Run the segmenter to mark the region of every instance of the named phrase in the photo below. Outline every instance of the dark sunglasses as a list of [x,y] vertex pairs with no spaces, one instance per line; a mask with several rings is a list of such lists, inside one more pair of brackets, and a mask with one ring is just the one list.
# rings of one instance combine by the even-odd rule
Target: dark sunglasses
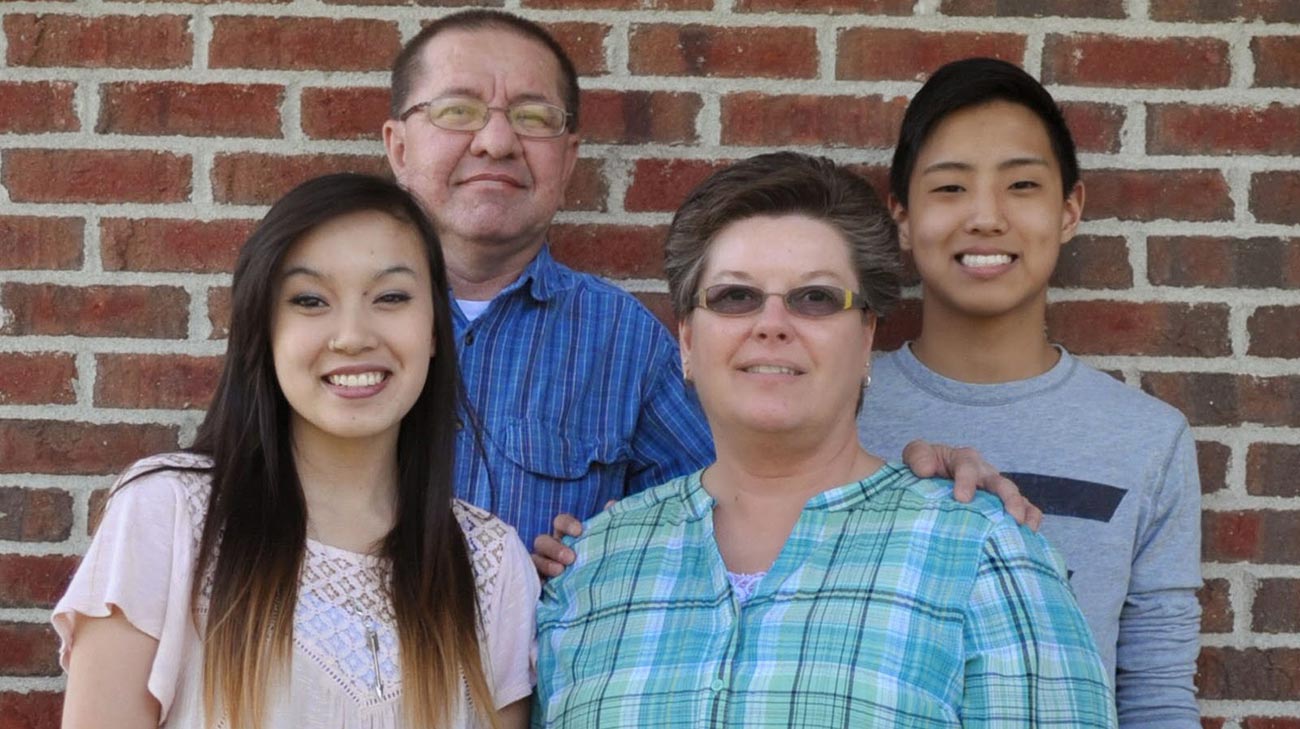
[[789,312],[798,316],[812,318],[823,317],[851,309],[868,309],[868,304],[860,294],[838,287],[823,285],[809,285],[797,287],[783,293],[763,291],[757,287],[740,284],[717,284],[699,291],[697,303],[699,307],[723,316],[743,316],[759,311],[769,296],[780,296]]

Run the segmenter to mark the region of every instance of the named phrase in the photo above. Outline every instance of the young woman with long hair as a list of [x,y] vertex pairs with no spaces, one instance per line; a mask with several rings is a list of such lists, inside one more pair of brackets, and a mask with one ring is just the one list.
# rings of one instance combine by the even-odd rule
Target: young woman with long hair
[[349,727],[524,726],[531,685],[528,661],[538,583],[527,553],[511,526],[453,498],[453,442],[463,411],[443,262],[436,234],[417,202],[397,185],[376,178],[344,174],[305,182],[274,205],[242,249],[233,278],[231,326],[223,374],[192,448],[146,459],[129,468],[115,486],[96,537],[52,619],[63,641],[61,660],[68,673],[63,726]]

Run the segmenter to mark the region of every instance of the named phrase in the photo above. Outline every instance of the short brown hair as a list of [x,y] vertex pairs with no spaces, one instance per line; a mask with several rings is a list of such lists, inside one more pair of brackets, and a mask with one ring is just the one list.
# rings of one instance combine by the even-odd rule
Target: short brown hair
[[475,31],[490,29],[509,31],[542,44],[554,55],[560,67],[559,87],[565,109],[569,113],[567,128],[570,133],[577,131],[579,106],[579,89],[576,70],[574,64],[558,41],[537,23],[503,11],[484,9],[473,9],[450,14],[427,25],[402,48],[392,67],[390,91],[390,118],[397,120],[405,109],[411,89],[420,71],[420,56],[424,46],[440,33],[455,30]]
[[719,170],[694,189],[675,214],[665,245],[665,269],[674,313],[680,320],[696,306],[696,294],[713,238],[730,223],[758,216],[803,215],[829,224],[845,238],[858,284],[870,311],[883,316],[900,297],[899,261],[896,226],[877,194],[865,180],[829,159],[790,152],[757,155]]

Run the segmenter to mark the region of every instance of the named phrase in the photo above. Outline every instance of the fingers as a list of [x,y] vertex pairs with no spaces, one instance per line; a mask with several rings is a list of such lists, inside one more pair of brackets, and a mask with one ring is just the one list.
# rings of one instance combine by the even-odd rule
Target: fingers
[[553,518],[553,535],[558,538],[563,536],[578,537],[582,535],[582,523],[575,516],[566,513],[562,513]]
[[572,550],[564,545],[557,536],[544,534],[535,538],[532,559],[535,567],[541,576],[551,578],[559,576],[574,560],[576,556]]
[[1036,506],[1027,500],[1028,508],[1028,515],[1023,523],[1032,530],[1036,532],[1040,529],[1043,517],[1043,512]]
[[945,477],[949,474],[942,473],[942,466],[943,456],[940,452],[945,446],[932,444],[920,439],[909,442],[905,447],[902,454],[903,461],[916,475],[923,478],[936,477]]

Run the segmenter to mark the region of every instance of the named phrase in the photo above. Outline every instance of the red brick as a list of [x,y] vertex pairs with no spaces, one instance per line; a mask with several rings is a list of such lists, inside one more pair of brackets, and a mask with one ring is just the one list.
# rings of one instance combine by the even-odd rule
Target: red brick
[[61,722],[61,713],[63,697],[62,692],[38,691],[24,692],[4,691],[0,693],[0,729],[59,729]]
[[1300,376],[1261,377],[1224,373],[1150,372],[1142,376],[1143,389],[1180,409],[1193,425],[1234,425],[1245,423],[1291,427],[1300,426]]
[[73,404],[76,399],[74,384],[77,378],[77,369],[73,355],[68,353],[24,353],[0,353],[0,404]]
[[1300,224],[1300,205],[1296,205],[1295,201],[1300,199],[1300,172],[1288,171],[1259,172],[1252,174],[1249,205],[1252,213],[1259,222],[1293,225]]
[[632,180],[627,191],[624,206],[627,211],[675,211],[690,191],[712,173],[728,164],[726,160],[682,160],[642,159],[636,161]]
[[581,135],[584,142],[615,144],[673,144],[692,143],[698,140],[696,120],[702,106],[702,101],[698,94],[661,91],[630,91],[596,90],[582,93]]
[[722,143],[749,146],[768,146],[778,141],[785,145],[803,145],[890,148],[893,143],[906,106],[906,98],[898,97],[888,100],[878,96],[832,96],[792,95],[770,96],[756,91],[725,95],[722,100]]
[[75,269],[81,267],[83,260],[83,242],[84,221],[79,218],[52,218],[29,216],[0,216],[0,269],[14,270],[65,269]]
[[919,299],[905,299],[900,302],[890,314],[879,321],[872,347],[878,351],[894,351],[908,341],[916,339],[921,330],[921,303]]
[[913,14],[914,0],[736,0],[734,12],[755,12],[834,13],[850,13],[862,15],[878,15],[909,16]]
[[387,87],[379,88],[307,88],[302,91],[301,127],[308,137],[318,139],[363,139],[380,140],[382,124],[388,119],[390,95]]
[[579,22],[555,22],[541,24],[563,47],[573,63],[578,74],[582,76],[597,76],[606,74],[608,70],[605,51],[606,41],[610,31],[610,26],[601,23]]
[[1120,148],[1120,135],[1126,117],[1124,107],[1112,104],[1089,102],[1065,102],[1060,105],[1079,152],[1116,153]]
[[635,24],[629,32],[629,67],[632,73],[642,75],[787,78],[813,78],[817,73],[818,54],[815,33],[811,28],[787,27],[721,27],[698,25]]
[[1200,653],[1197,676],[1198,696],[1201,700],[1231,700],[1294,701],[1300,698],[1300,650],[1292,648],[1248,649],[1221,647],[1204,647]]
[[[14,487],[0,487],[0,539],[27,542],[59,542],[67,539],[70,534],[73,521],[73,500],[68,492],[58,489],[37,489]],[[13,430],[10,425],[20,424],[25,421],[0,421],[0,433],[7,434]],[[6,461],[0,461],[0,470],[29,471],[33,469],[14,468]],[[8,449],[9,445],[0,439],[0,450]]]
[[0,305],[10,316],[0,327],[0,335],[63,335],[108,337],[183,338],[186,333],[188,314],[188,298],[184,290],[176,287],[122,286],[95,286],[83,287],[14,283],[0,285]]
[[1147,151],[1154,154],[1258,154],[1291,155],[1300,154],[1300,136],[1294,132],[1300,125],[1300,107],[1272,104],[1264,108],[1212,106],[1181,104],[1148,104]]
[[1223,729],[1226,720],[1223,718],[1202,716],[1200,722],[1201,729]]
[[222,368],[222,357],[198,357],[179,355],[120,354],[96,355],[97,376],[95,384],[94,402],[96,407],[119,408],[197,409],[206,408],[215,389]]
[[8,40],[7,61],[12,66],[107,68],[178,68],[191,65],[193,57],[193,38],[188,28],[189,18],[183,15],[116,16],[84,17],[69,15],[24,15],[5,16],[4,29]]
[[47,473],[92,475],[116,473],[139,458],[161,452],[176,450],[178,433],[174,426],[115,423],[104,424],[43,420],[0,420],[0,472],[19,473]]
[[1300,729],[1300,717],[1267,717],[1251,716],[1244,719],[1241,724],[1242,729]]
[[1300,471],[1300,445],[1272,443],[1254,443],[1249,446],[1247,457],[1246,489],[1249,494],[1260,496],[1271,496],[1294,497],[1300,496],[1300,478],[1296,478]]
[[1264,357],[1300,358],[1300,306],[1259,306],[1248,319],[1247,327],[1250,338],[1248,354]]
[[256,225],[256,220],[227,219],[200,221],[185,219],[146,219],[106,218],[101,221],[100,232],[101,256],[104,269],[110,271],[148,271],[226,273],[232,272],[238,252]]
[[61,672],[58,662],[58,640],[53,628],[45,623],[24,623],[5,621],[0,623],[0,675],[17,676],[58,676]]
[[562,262],[576,269],[614,278],[662,278],[666,226],[598,225],[555,225],[550,228],[549,237],[552,253]]
[[172,82],[122,82],[104,84],[102,105],[96,131],[101,134],[164,135],[273,138],[281,136],[280,102],[284,91],[282,86],[266,84],[251,85],[224,83],[199,84]]
[[1300,7],[1289,0],[1150,0],[1150,14],[1153,19],[1164,21],[1215,22],[1243,20],[1248,22],[1254,21],[1300,23]]
[[541,9],[605,9],[628,10],[711,10],[714,6],[714,0],[523,0],[523,7]]
[[237,68],[344,71],[387,71],[401,46],[401,39],[396,23],[378,20],[248,16],[218,16],[213,19],[213,34],[209,54],[209,65],[213,68]]
[[580,158],[576,165],[565,194],[563,209],[570,211],[594,211],[603,212],[608,209],[608,181],[605,176],[603,163],[600,159]]
[[1063,247],[1050,283],[1052,287],[1095,289],[1126,289],[1132,287],[1133,277],[1126,240],[1119,236],[1078,236]]
[[1228,581],[1224,579],[1207,579],[1199,592],[1198,596],[1202,610],[1201,621],[1201,633],[1232,633],[1234,616],[1230,598],[1230,587]]
[[1043,79],[1045,83],[1086,86],[1108,86],[1134,88],[1214,88],[1226,86],[1231,77],[1228,42],[1219,39],[1177,37],[1139,38],[1099,35],[1051,35],[1047,36],[1044,52]]
[[1049,337],[1076,354],[1110,355],[1192,356],[1201,357],[1231,355],[1228,328],[1229,307],[1221,304],[1141,303],[1097,300],[1056,302],[1049,306],[1047,317]]
[[1254,85],[1264,87],[1300,87],[1300,36],[1263,36],[1251,39],[1251,46],[1255,71]]
[[270,205],[294,187],[310,178],[329,173],[349,171],[390,177],[389,169],[384,157],[364,155],[298,155],[294,156],[257,153],[230,153],[215,155],[212,174],[213,199],[221,203],[256,205]]
[[847,166],[850,171],[866,180],[883,200],[890,188],[889,181],[889,166],[878,165],[856,164],[849,163]]
[[1087,171],[1084,176],[1087,186],[1087,214],[1090,219],[1118,218],[1124,220],[1153,220],[1166,219],[1196,221],[1229,220],[1233,214],[1233,206],[1227,183],[1220,170],[1111,170]]
[[1226,478],[1228,463],[1231,457],[1231,448],[1224,444],[1212,441],[1196,441],[1195,445],[1202,493],[1212,493],[1226,488]]
[[973,56],[993,57],[1019,64],[1023,61],[1026,40],[1022,35],[1002,33],[936,32],[862,27],[840,31],[837,41],[836,78],[843,80],[921,80],[941,66],[951,61]]
[[63,555],[32,555],[6,554],[0,556],[0,608],[52,608],[64,591],[79,562],[79,557]]
[[[1256,592],[1252,608],[1252,631],[1258,633],[1300,633],[1300,592],[1300,580],[1296,579],[1277,578],[1260,580]],[[1294,471],[1289,478],[1294,479]]]
[[1207,562],[1236,562],[1247,561],[1257,564],[1300,564],[1300,541],[1294,537],[1300,533],[1300,511],[1255,510],[1226,512],[1208,511],[1202,513],[1202,559]]
[[229,287],[221,287],[208,290],[207,306],[209,313],[209,322],[211,329],[210,339],[222,339],[228,337],[231,306],[231,292]]
[[942,14],[956,16],[1038,17],[1060,17],[1125,18],[1126,14],[1122,0],[1092,0],[1088,3],[1075,0],[943,0],[939,10]]
[[675,339],[677,333],[677,322],[672,312],[672,308],[667,294],[655,292],[635,292],[633,295],[654,314],[657,319],[668,329]]
[[187,156],[155,151],[32,149],[12,149],[3,152],[3,183],[14,202],[161,203],[187,201],[191,191],[191,159]]
[[28,134],[46,132],[65,132],[80,130],[80,124],[73,105],[76,84],[68,82],[0,82],[0,133]]
[[1262,238],[1238,239],[1203,236],[1191,237],[1173,237],[1153,236],[1148,239],[1148,272],[1151,283],[1158,285],[1254,288],[1300,288],[1300,239]]

